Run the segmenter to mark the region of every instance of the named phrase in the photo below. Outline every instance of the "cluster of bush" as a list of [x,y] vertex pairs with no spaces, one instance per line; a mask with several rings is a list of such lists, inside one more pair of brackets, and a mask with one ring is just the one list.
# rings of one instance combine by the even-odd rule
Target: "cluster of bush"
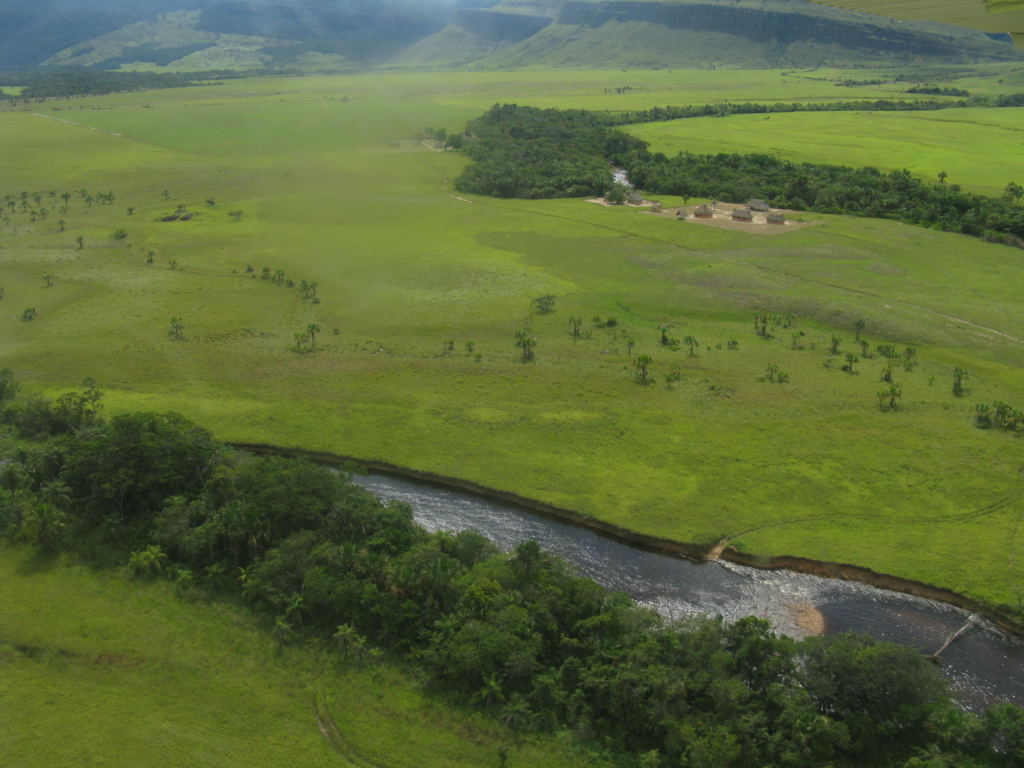
[[[751,617],[730,625],[711,618],[668,622],[619,593],[610,593],[529,541],[505,555],[477,532],[429,534],[415,523],[409,505],[381,502],[339,474],[305,461],[236,453],[215,442],[206,430],[174,414],[130,413],[104,419],[98,409],[100,393],[93,385],[52,402],[36,399],[4,407],[1,421],[24,440],[0,470],[0,528],[6,536],[52,550],[71,549],[81,554],[244,599],[266,615],[283,643],[306,637],[333,643],[349,662],[382,653],[419,668],[438,693],[481,708],[520,732],[568,730],[627,766],[941,766],[1012,766],[1024,761],[1024,709],[997,705],[980,718],[957,707],[933,665],[912,650],[849,634],[798,641],[774,635],[764,621]],[[10,377],[0,375],[0,398],[14,392]]]

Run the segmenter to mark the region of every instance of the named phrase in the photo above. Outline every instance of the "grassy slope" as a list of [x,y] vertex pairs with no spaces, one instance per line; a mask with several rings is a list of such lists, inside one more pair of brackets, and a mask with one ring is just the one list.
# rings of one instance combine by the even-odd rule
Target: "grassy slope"
[[[277,653],[267,631],[242,612],[217,603],[182,602],[169,584],[130,582],[118,574],[38,560],[21,549],[2,548],[0,556],[0,708],[4,713],[3,764],[27,768],[59,765],[102,766],[340,766],[402,768],[497,765],[497,748],[507,746],[512,764],[559,768],[592,763],[552,738],[523,744],[477,716],[466,715],[423,695],[399,670],[384,666],[375,671],[334,669],[312,652],[292,649]],[[318,694],[341,736],[338,752],[319,733],[313,703]]]
[[[8,189],[115,189],[117,205],[87,208],[74,199],[66,233],[17,217],[0,242],[4,289],[0,359],[35,386],[55,392],[91,375],[102,381],[111,408],[177,409],[208,424],[224,439],[266,441],[386,460],[517,491],[647,532],[702,543],[730,534],[747,551],[847,561],[957,589],[990,601],[1015,601],[1022,568],[1016,557],[1020,442],[970,425],[975,400],[1022,403],[1024,346],[999,332],[1024,339],[1017,288],[1024,280],[1020,251],[894,223],[807,215],[814,226],[769,237],[714,229],[574,201],[459,201],[445,191],[465,159],[403,140],[427,125],[457,128],[493,101],[620,108],[717,98],[816,98],[847,89],[770,73],[574,73],[541,72],[389,75],[234,82],[214,88],[115,96],[62,105],[55,116],[98,128],[90,130],[20,113],[0,113],[0,142],[17,149]],[[839,332],[849,352],[855,318],[865,317],[869,339],[917,346],[922,365],[896,375],[904,390],[904,410],[884,415],[876,407],[879,361],[864,361],[853,376],[823,367],[829,337]],[[789,350],[789,330],[772,342],[759,341],[750,330],[751,311],[763,308],[797,312],[805,350]],[[315,308],[290,291],[244,276],[245,265],[283,267],[291,277],[319,281],[323,303]],[[633,384],[626,339],[654,357],[658,376],[678,365],[684,378],[674,389]],[[617,315],[620,326],[574,344],[567,334],[567,316]],[[656,327],[666,321],[703,342],[696,358],[658,347]],[[512,333],[529,323],[540,340],[534,365],[516,364]],[[293,334],[312,322],[322,327],[320,354],[292,353]],[[181,199],[204,213],[191,223],[155,223]],[[953,366],[970,369],[972,396],[958,400],[949,394]],[[547,292],[561,297],[553,316],[530,316],[529,300]],[[777,386],[757,380],[771,363],[790,372],[791,384]],[[182,316],[189,340],[172,344],[165,335],[171,315]],[[977,519],[956,518],[1002,499],[1008,503]],[[605,95],[604,88],[636,83],[630,96]],[[34,324],[16,321],[25,305],[40,310]],[[58,284],[47,290],[38,275],[56,271]],[[122,244],[109,238],[116,225],[130,230]],[[737,352],[716,347],[732,337],[741,341]],[[236,224],[225,213],[235,207],[247,214]]]

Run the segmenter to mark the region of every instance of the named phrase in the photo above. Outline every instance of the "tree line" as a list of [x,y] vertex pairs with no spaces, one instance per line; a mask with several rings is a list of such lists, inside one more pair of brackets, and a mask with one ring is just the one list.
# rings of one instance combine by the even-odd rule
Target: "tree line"
[[996,106],[991,100],[980,97],[975,99],[954,101],[926,100],[890,100],[886,99],[819,102],[801,102],[785,103],[781,102],[761,103],[748,102],[742,103],[723,102],[718,104],[656,106],[649,109],[600,113],[603,123],[612,126],[704,117],[725,117],[731,115],[809,112],[864,111],[928,111],[975,106]]
[[107,94],[117,92],[193,86],[209,81],[240,77],[240,73],[227,70],[181,73],[114,71],[84,68],[38,68],[26,70],[0,72],[0,86],[22,86],[21,95],[0,94],[0,100],[22,100],[44,98]]
[[835,214],[892,219],[921,226],[965,234],[1014,245],[1024,245],[1024,209],[1019,204],[1018,186],[1010,182],[1002,199],[964,192],[957,184],[931,183],[916,177],[906,170],[883,171],[873,167],[854,167],[816,163],[795,163],[765,154],[726,154],[708,155],[683,152],[671,157],[643,150],[635,153],[624,163],[634,184],[650,192],[736,201],[760,198],[775,207]]
[[933,665],[910,649],[851,634],[795,640],[773,634],[765,621],[750,617],[731,624],[705,617],[672,622],[573,573],[568,564],[527,541],[506,554],[477,532],[429,534],[415,523],[408,504],[380,501],[340,475],[306,461],[235,453],[216,443],[205,429],[175,414],[127,413],[104,419],[100,407],[102,394],[92,382],[55,400],[13,399],[18,385],[9,371],[0,372],[0,421],[22,439],[0,469],[0,529],[7,537],[50,550],[69,550],[104,564],[123,564],[135,574],[174,579],[183,590],[204,590],[246,601],[266,618],[280,644],[311,639],[334,646],[339,663],[357,663],[385,655],[418,669],[436,693],[479,708],[518,732],[563,731],[604,750],[622,766],[839,767],[1012,766],[1024,759],[1024,709],[997,704],[980,717],[958,708]]

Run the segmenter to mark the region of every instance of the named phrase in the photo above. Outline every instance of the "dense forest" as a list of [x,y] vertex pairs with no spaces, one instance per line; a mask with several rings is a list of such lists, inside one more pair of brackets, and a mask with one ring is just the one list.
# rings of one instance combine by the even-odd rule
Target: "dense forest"
[[[603,194],[611,185],[611,166],[625,167],[634,186],[649,193],[708,198],[737,202],[760,197],[775,207],[826,213],[887,218],[1016,245],[1024,245],[1024,209],[1019,204],[1024,188],[1009,179],[1004,197],[992,198],[963,191],[958,184],[929,183],[903,170],[885,172],[873,167],[855,168],[836,165],[788,162],[766,154],[728,154],[704,155],[681,153],[674,157],[648,151],[646,143],[604,125],[608,116],[590,112],[496,105],[483,116],[468,123],[465,135],[449,138],[449,147],[462,148],[474,161],[455,182],[459,190],[502,197],[565,197]],[[1003,97],[1010,106],[1017,97]]]
[[669,622],[620,593],[609,593],[528,541],[506,555],[476,532],[429,534],[417,525],[407,504],[382,503],[341,475],[305,461],[236,453],[215,442],[206,430],[178,415],[153,413],[101,414],[102,394],[92,382],[55,400],[13,398],[18,386],[9,370],[0,373],[0,417],[8,456],[0,465],[0,531],[6,538],[47,551],[67,551],[98,565],[121,564],[139,577],[170,578],[183,587],[246,602],[263,615],[280,644],[318,640],[332,644],[341,660],[354,664],[381,653],[419,669],[436,694],[472,704],[520,732],[565,730],[628,766],[773,766],[970,767],[1020,765],[1024,757],[1024,708],[998,704],[980,717],[959,709],[933,665],[909,649],[849,634],[795,641],[774,635],[765,621],[750,617],[730,625],[709,618]]
[[465,142],[460,134],[449,138],[449,147],[462,148],[473,161],[456,180],[456,187],[461,191],[504,197],[535,198],[566,197],[601,194],[610,184],[609,162],[622,164],[630,153],[643,152],[644,142],[604,126],[594,113],[578,110],[544,110],[497,104],[489,112],[467,125]]

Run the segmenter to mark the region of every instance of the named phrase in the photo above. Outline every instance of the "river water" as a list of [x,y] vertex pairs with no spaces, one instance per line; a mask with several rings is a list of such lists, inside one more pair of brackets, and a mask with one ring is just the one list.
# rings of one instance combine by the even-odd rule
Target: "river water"
[[[728,621],[752,614],[769,620],[777,632],[800,638],[814,631],[833,633],[851,630],[934,653],[950,635],[966,623],[970,614],[947,604],[849,582],[780,570],[769,571],[721,562],[699,562],[644,550],[584,528],[548,518],[517,506],[427,482],[376,473],[353,477],[353,481],[383,499],[409,502],[417,521],[430,531],[476,529],[507,550],[530,538],[575,565],[578,571],[610,589],[625,591],[641,604],[652,607],[670,619],[698,615],[720,615]],[[1024,644],[980,620],[942,654],[940,665],[960,702],[974,711],[994,702],[1008,701],[1024,705]]]

